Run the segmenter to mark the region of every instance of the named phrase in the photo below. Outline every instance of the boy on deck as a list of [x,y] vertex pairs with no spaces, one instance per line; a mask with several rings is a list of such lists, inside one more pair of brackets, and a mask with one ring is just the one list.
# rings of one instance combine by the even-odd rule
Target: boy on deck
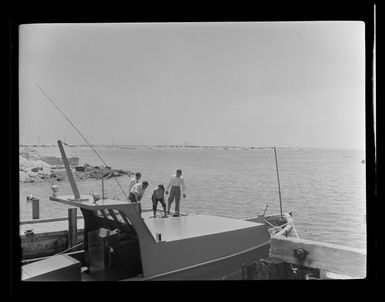
[[153,208],[154,218],[156,217],[157,205],[159,201],[161,203],[164,210],[164,217],[167,217],[166,206],[164,199],[165,187],[162,185],[164,184],[159,184],[154,190],[152,196],[152,200]]

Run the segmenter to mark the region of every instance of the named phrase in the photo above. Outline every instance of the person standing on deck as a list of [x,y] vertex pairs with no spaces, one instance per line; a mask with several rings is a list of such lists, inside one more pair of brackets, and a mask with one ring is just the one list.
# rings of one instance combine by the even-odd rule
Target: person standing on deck
[[138,172],[134,175],[134,177],[130,179],[129,186],[129,193],[130,193],[132,188],[135,184],[139,183],[139,179],[141,178],[141,174],[142,173]]
[[154,190],[152,195],[152,199],[153,207],[154,219],[156,216],[157,206],[158,202],[160,202],[163,208],[164,212],[164,217],[167,218],[166,205],[164,200],[165,200],[164,196],[165,190],[165,188],[163,184],[159,184]]
[[168,200],[168,206],[167,213],[170,214],[170,209],[171,205],[175,198],[175,215],[178,216],[180,215],[179,207],[181,195],[181,188],[183,193],[183,198],[187,197],[186,196],[185,191],[185,184],[184,179],[182,176],[182,172],[179,168],[174,176],[173,174],[166,188],[166,195],[168,195],[168,191],[171,186],[170,194]]
[[143,183],[138,183],[133,186],[130,192],[128,199],[133,203],[138,203],[139,205],[139,210],[141,213],[141,206],[140,202],[147,187],[148,187],[148,182],[146,181],[141,182]]

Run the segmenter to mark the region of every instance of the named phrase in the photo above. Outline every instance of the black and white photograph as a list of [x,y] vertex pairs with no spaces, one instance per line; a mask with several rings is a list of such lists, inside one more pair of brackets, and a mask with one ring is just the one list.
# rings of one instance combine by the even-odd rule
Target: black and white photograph
[[368,24],[359,20],[314,20],[278,21],[149,22],[30,23],[18,25],[19,195],[20,282],[203,280],[353,280],[367,278],[367,106],[366,75],[367,53],[372,52],[375,61],[375,45],[368,49],[365,41]]

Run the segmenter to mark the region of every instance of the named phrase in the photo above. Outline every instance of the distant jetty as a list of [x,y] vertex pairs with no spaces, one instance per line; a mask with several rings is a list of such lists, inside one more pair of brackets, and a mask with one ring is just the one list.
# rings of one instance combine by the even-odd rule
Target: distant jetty
[[[19,179],[21,183],[38,183],[51,180],[56,180],[58,181],[67,180],[67,174],[62,159],[56,154],[42,154],[38,148],[34,147],[20,147],[19,152]],[[78,179],[87,179],[91,178],[98,179],[105,179],[125,175],[131,176],[132,172],[128,171],[101,166],[92,166],[86,163],[82,165],[79,165],[79,157],[69,157],[68,160],[74,175]]]

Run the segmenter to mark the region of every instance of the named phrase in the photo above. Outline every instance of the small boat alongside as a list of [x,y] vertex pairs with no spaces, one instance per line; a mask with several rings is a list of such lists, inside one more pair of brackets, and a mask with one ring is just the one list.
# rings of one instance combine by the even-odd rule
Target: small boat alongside
[[294,223],[293,216],[292,218],[292,213],[283,213],[283,215],[278,214],[265,216],[264,215],[260,215],[251,218],[247,218],[246,221],[248,221],[264,223],[269,232],[271,236],[284,236],[288,237],[293,235]]

